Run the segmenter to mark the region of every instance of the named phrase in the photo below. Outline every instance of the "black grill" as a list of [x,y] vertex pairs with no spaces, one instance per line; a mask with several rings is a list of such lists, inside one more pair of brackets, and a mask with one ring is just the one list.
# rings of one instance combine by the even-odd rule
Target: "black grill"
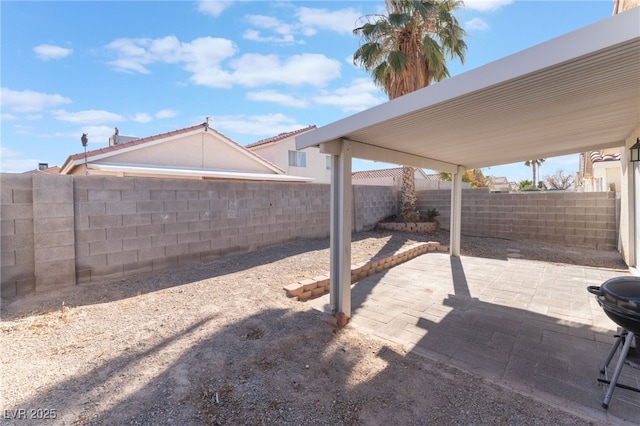
[[[603,309],[606,315],[622,329],[615,342],[605,362],[600,369],[600,373],[606,376],[598,381],[608,384],[607,391],[602,406],[607,409],[615,387],[619,387],[640,393],[640,389],[626,385],[617,383],[624,363],[629,353],[634,336],[640,336],[640,277],[625,276],[613,278],[607,281],[600,286],[589,286],[587,290],[596,296],[598,303]],[[621,349],[619,359],[611,379],[607,380],[607,368],[619,347]]]

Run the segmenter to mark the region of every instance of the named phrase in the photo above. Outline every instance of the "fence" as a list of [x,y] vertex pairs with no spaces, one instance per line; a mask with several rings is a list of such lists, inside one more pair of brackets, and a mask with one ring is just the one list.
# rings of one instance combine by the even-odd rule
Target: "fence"
[[[1,290],[3,297],[128,276],[198,262],[205,262],[226,254],[246,252],[296,239],[327,237],[329,232],[329,185],[142,178],[131,178],[34,174],[1,174]],[[616,201],[613,193],[492,194],[486,190],[467,190],[462,195],[462,231],[466,234],[515,239],[546,241],[603,248],[615,248],[617,227]],[[355,231],[372,228],[379,220],[397,212],[397,195],[393,187],[354,186],[353,222]],[[418,191],[419,210],[437,208],[441,214],[439,218],[443,228],[449,228],[451,190]]]
[[[614,192],[582,193],[555,191],[516,193],[490,193],[488,189],[462,189],[462,233],[477,236],[549,242],[603,249],[615,249],[617,245],[617,234],[619,226],[618,202]],[[450,221],[451,192],[448,190],[418,191],[418,210],[436,208],[441,214],[438,218],[444,228],[448,229]]]
[[[296,239],[328,237],[329,233],[329,185],[141,178],[130,178],[33,174],[2,174],[2,234],[2,296],[9,296],[143,273],[196,262],[205,262],[225,254],[244,252]],[[354,230],[371,229],[379,220],[395,212],[395,195],[391,187],[356,187],[354,191]]]

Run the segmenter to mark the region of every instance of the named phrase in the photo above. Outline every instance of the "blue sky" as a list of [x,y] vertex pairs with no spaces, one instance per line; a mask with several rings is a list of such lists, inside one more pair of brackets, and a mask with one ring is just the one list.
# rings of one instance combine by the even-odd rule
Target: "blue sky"
[[[68,1],[0,1],[1,35],[0,103],[1,109],[0,169],[4,172],[22,172],[36,168],[39,161],[61,166],[69,155],[83,151],[79,136],[89,133],[89,150],[105,147],[116,126],[122,135],[144,137],[192,126],[212,116],[211,126],[242,145],[313,124],[321,126],[386,101],[385,95],[375,87],[365,72],[353,66],[351,59],[360,42],[352,32],[360,17],[384,10],[384,1],[138,1]],[[457,17],[468,33],[466,63],[452,62],[448,66],[453,76],[611,16],[613,1],[468,1]],[[531,170],[522,164],[485,168],[485,175],[506,176],[512,181],[531,178]],[[573,174],[578,168],[577,155],[547,159],[540,172],[542,176],[560,169]],[[354,171],[389,166],[354,160]]]

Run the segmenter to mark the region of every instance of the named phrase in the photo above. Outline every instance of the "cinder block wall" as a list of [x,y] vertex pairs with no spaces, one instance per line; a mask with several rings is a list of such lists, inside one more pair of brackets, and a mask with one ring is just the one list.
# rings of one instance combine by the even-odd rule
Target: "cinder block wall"
[[353,229],[357,231],[373,229],[380,220],[397,212],[397,203],[396,188],[389,186],[380,186],[354,185],[353,189],[354,207],[354,222]]
[[[9,296],[122,277],[197,262],[204,262],[226,254],[244,252],[301,238],[320,238],[329,236],[329,185],[218,181],[202,181],[178,179],[132,178],[35,174],[2,174],[0,180],[2,191],[1,215],[2,267],[2,296]],[[395,211],[394,189],[386,187],[354,187],[354,217],[356,230],[372,229],[379,220]]]
[[[329,233],[330,185],[107,177],[31,174],[0,174],[1,198],[1,292],[4,297],[121,277],[197,262],[207,261],[229,253],[245,252],[295,239],[327,237]],[[466,234],[516,239],[549,241],[602,248],[616,248],[615,196],[611,193],[490,194],[485,190],[463,190],[462,231]],[[354,186],[354,230],[372,229],[380,219],[397,212],[397,199],[394,187]],[[443,229],[449,228],[450,190],[418,191],[419,210],[438,208]]]
[[16,175],[3,174],[0,187],[1,199],[0,209],[1,219],[0,243],[1,249],[1,278],[0,291],[3,296],[13,296],[17,294],[23,294],[33,291],[35,287],[34,235],[33,230],[33,198],[32,175]]
[[329,186],[322,185],[220,181],[202,181],[171,179],[98,177],[80,177],[75,177],[75,206],[77,273],[79,283],[142,273],[195,262],[206,261],[229,253],[249,251],[299,238],[326,237],[329,231]]
[[[542,241],[589,247],[600,249],[615,249],[617,245],[617,222],[615,192],[587,193],[561,192],[552,191],[510,194],[498,193],[490,193],[488,189],[468,189],[462,191],[462,232],[469,235],[524,240]],[[450,223],[450,205],[451,195],[449,190],[442,191],[418,191],[418,205],[420,210],[436,208],[441,214],[438,218],[443,228],[448,230]]]

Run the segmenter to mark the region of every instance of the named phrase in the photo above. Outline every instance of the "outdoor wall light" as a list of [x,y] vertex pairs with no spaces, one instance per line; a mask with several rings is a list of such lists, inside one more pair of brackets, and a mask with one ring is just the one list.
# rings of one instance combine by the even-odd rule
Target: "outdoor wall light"
[[637,138],[637,140],[635,144],[630,147],[630,161],[633,162],[640,162],[640,138]]

